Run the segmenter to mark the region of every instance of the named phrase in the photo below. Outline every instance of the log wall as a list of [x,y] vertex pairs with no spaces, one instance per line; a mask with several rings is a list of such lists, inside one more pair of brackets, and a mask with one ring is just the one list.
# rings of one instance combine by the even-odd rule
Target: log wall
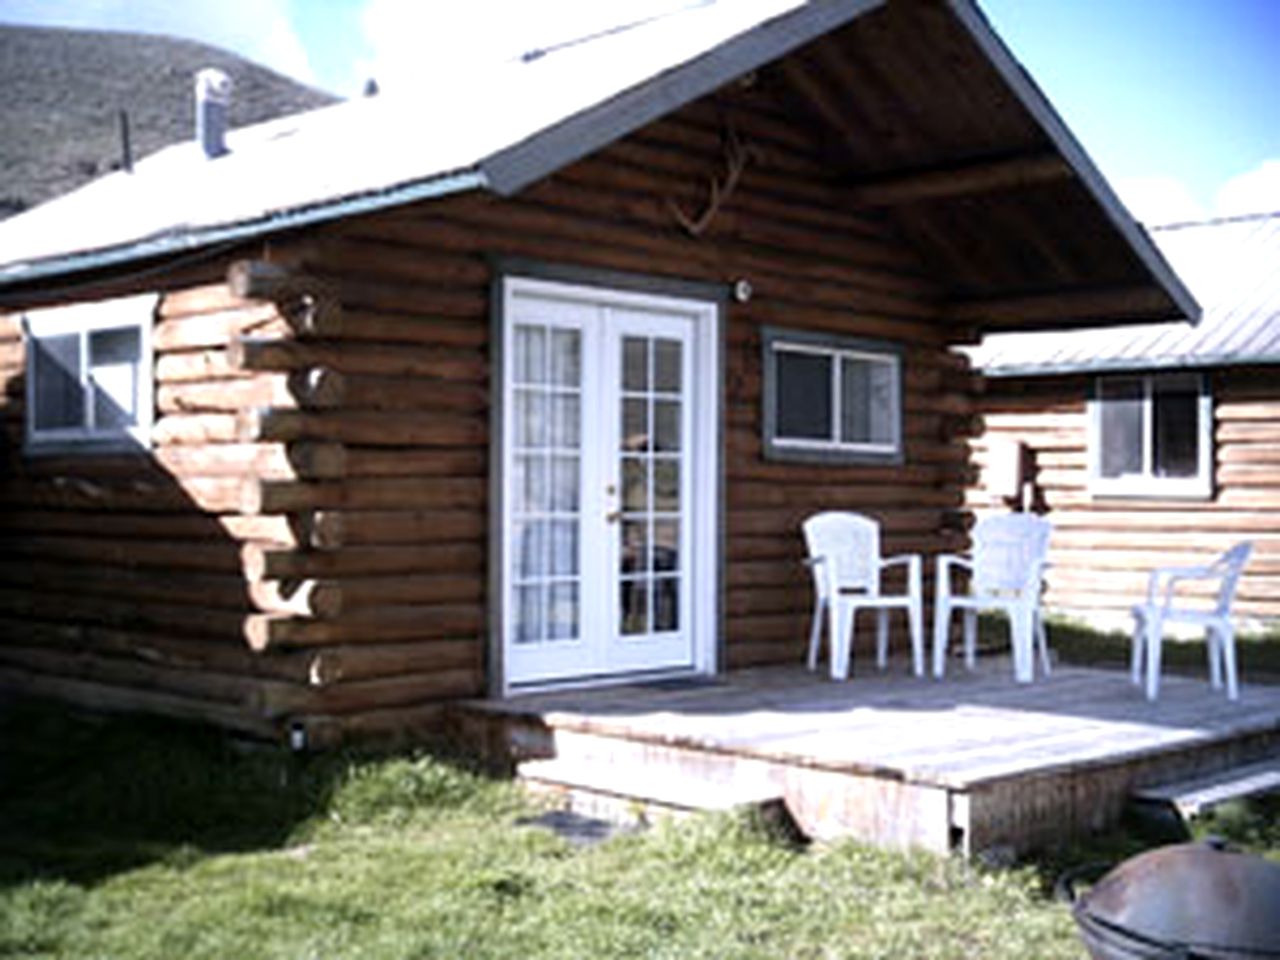
[[[0,574],[0,682],[100,705],[198,717],[268,736],[302,723],[316,742],[430,725],[444,701],[483,693],[486,648],[490,368],[490,289],[495,255],[723,285],[747,277],[756,296],[728,308],[725,367],[725,645],[728,667],[802,660],[811,600],[798,523],[816,509],[862,510],[883,520],[888,552],[953,550],[959,543],[975,380],[938,319],[939,292],[926,271],[880,215],[848,212],[806,131],[764,96],[743,90],[694,105],[508,199],[476,194],[440,199],[275,240],[250,254],[301,279],[273,286],[273,276],[231,271],[228,281],[194,285],[164,297],[155,329],[157,419],[150,457],[30,460],[20,457],[22,348],[11,321],[0,336],[10,446],[1,520],[8,548]],[[816,329],[905,343],[905,464],[899,467],[809,466],[765,462],[760,451],[762,325]],[[678,226],[671,203],[693,213],[706,202],[710,179],[723,176],[726,111],[752,156],[738,187],[700,238]]]
[[982,472],[966,499],[975,512],[1005,508],[987,485],[985,473],[995,440],[1021,440],[1029,449],[1037,505],[1054,523],[1047,604],[1104,626],[1129,626],[1128,608],[1144,596],[1148,571],[1157,566],[1201,563],[1242,539],[1254,540],[1254,551],[1239,588],[1235,609],[1247,627],[1262,628],[1280,623],[1280,383],[1273,368],[1223,368],[1213,373],[1214,415],[1214,493],[1208,500],[1180,500],[1094,496],[1088,491],[1086,377],[988,379],[981,404],[986,432],[974,442],[975,462]]

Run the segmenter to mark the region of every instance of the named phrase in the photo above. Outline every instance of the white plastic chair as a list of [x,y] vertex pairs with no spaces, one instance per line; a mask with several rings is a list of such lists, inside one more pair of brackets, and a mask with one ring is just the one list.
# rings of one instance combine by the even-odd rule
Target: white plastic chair
[[[809,670],[816,670],[823,622],[827,622],[832,679],[844,680],[848,677],[857,611],[861,608],[877,609],[877,666],[884,670],[887,661],[888,614],[893,608],[907,611],[911,637],[914,673],[921,677],[924,672],[922,562],[918,554],[881,558],[879,524],[873,519],[851,512],[829,511],[811,516],[802,524],[815,591],[808,660]],[[881,593],[881,573],[894,565],[907,567],[907,588],[904,594]]]
[[[966,667],[972,671],[976,658],[977,612],[989,610],[1003,613],[1009,619],[1015,680],[1029,683],[1034,677],[1034,646],[1038,647],[1045,676],[1051,670],[1040,604],[1043,574],[1046,567],[1051,525],[1047,519],[1028,513],[1012,513],[983,517],[972,530],[973,556],[941,555],[937,558],[936,598],[934,632],[934,675],[940,679],[944,674],[951,614],[956,610],[964,611],[963,630]],[[970,571],[968,593],[958,593],[950,575],[956,567]]]
[[[1238,699],[1238,686],[1234,632],[1230,617],[1230,611],[1239,580],[1253,547],[1252,541],[1243,541],[1227,551],[1211,563],[1203,566],[1158,568],[1150,572],[1145,602],[1135,605],[1132,610],[1135,622],[1131,659],[1131,678],[1135,685],[1141,684],[1144,662],[1146,668],[1145,685],[1147,699],[1156,700],[1159,691],[1163,629],[1172,622],[1201,627],[1205,633],[1211,684],[1216,689],[1221,688],[1223,670],[1225,666],[1227,696],[1231,700]],[[1196,581],[1219,583],[1212,606],[1194,604],[1189,597],[1177,597],[1177,584]]]

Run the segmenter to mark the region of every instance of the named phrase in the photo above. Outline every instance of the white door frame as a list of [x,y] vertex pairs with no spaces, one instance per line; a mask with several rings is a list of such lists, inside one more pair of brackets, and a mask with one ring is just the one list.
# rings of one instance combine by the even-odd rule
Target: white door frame
[[[619,288],[595,283],[506,275],[494,287],[497,304],[493,339],[491,499],[490,691],[496,697],[535,688],[580,686],[623,682],[643,675],[712,674],[718,669],[720,610],[720,488],[721,466],[720,411],[720,301],[714,298]],[[566,676],[523,683],[508,676],[510,586],[508,580],[511,519],[507,471],[513,418],[506,407],[511,392],[508,343],[516,311],[513,300],[521,296],[595,307],[601,311],[599,323],[605,324],[609,309],[637,309],[677,315],[691,321],[692,369],[688,392],[691,407],[693,436],[686,445],[691,484],[688,573],[690,603],[687,622],[692,635],[692,662],[686,666],[649,671]],[[583,389],[600,390],[604,371],[587,368],[584,356]],[[593,491],[583,491],[582,512],[601,510]]]

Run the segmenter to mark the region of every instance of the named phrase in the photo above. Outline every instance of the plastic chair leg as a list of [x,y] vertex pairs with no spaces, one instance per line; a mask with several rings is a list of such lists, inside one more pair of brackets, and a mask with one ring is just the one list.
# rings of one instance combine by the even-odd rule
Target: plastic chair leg
[[948,641],[949,622],[951,611],[950,605],[945,599],[939,598],[936,603],[935,608],[933,646],[933,671],[935,679],[941,679],[944,675]]
[[912,646],[913,672],[916,677],[923,677],[925,673],[924,652],[923,606],[918,590],[908,607],[909,628]]
[[830,676],[835,680],[846,680],[849,676],[853,642],[853,632],[856,607],[851,603],[837,598],[828,602],[831,657]]
[[887,662],[889,631],[888,610],[883,608],[876,611],[877,619],[876,630],[876,656],[878,669],[882,670],[886,668]]
[[820,597],[816,597],[812,617],[807,664],[809,671],[816,671],[821,641],[822,623],[826,605],[825,601]]
[[1159,691],[1162,654],[1162,636],[1163,626],[1161,617],[1157,614],[1147,618],[1145,643],[1146,671],[1146,695],[1148,700],[1153,701],[1157,699]]
[[1221,651],[1226,678],[1227,694],[1229,700],[1235,701],[1239,697],[1236,653],[1233,627],[1229,624],[1224,624],[1220,633],[1220,639]]

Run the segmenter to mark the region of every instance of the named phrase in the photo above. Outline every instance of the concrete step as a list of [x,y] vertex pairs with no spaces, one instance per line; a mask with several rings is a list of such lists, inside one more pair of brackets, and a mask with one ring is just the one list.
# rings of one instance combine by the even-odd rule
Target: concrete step
[[1167,804],[1177,809],[1184,818],[1195,817],[1214,806],[1228,801],[1280,790],[1280,756],[1245,765],[1233,767],[1212,775],[1145,788],[1134,793],[1135,798],[1141,801]]
[[731,810],[735,808],[781,806],[783,799],[781,789],[755,778],[744,778],[736,782],[711,780],[656,766],[645,766],[559,758],[524,762],[517,767],[518,779],[536,792],[551,794],[565,801],[567,808],[577,813],[623,823],[649,820],[658,815],[681,815],[696,812]]

